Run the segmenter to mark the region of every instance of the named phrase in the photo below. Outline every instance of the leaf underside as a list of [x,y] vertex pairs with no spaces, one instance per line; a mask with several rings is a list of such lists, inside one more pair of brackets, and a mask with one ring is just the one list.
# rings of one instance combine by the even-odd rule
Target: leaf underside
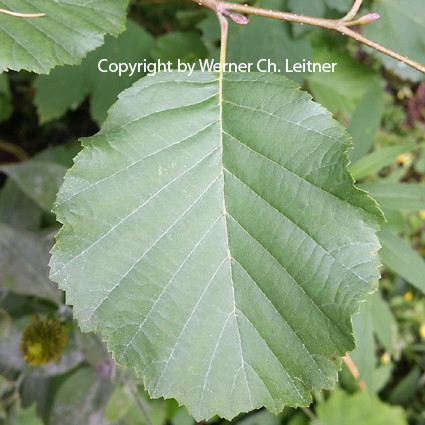
[[374,201],[355,188],[346,167],[349,138],[340,125],[285,77],[269,74],[229,74],[195,73],[191,76],[173,73],[144,78],[121,95],[98,134],[84,140],[85,149],[78,156],[59,193],[55,210],[63,227],[58,235],[51,262],[51,276],[67,293],[67,302],[72,304],[83,331],[101,331],[117,362],[135,368],[152,397],[176,398],[198,420],[217,414],[227,418],[263,406],[277,413],[287,406],[309,405],[311,389],[332,388],[337,376],[339,357],[354,348],[351,317],[367,294],[374,291],[379,274],[376,251],[379,247],[375,232],[382,218]]
[[31,0],[0,0],[0,8],[14,12],[30,14],[42,13],[46,16],[35,18],[21,18],[0,13],[0,73],[9,69],[18,71],[22,69],[39,73],[48,73],[55,65],[76,64],[89,52],[102,44],[104,35],[108,33],[117,36],[124,28],[128,0],[93,0],[89,2],[85,0]]

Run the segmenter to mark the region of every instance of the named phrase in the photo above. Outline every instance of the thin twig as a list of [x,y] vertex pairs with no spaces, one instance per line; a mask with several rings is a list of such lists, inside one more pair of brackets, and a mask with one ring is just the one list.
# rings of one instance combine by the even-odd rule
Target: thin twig
[[346,19],[351,17],[352,11],[356,11],[357,7],[360,7],[361,1],[357,0],[348,14],[344,17],[340,19],[330,19],[320,18],[256,7],[219,0],[191,0],[211,9],[217,14],[218,9],[225,16],[224,9],[228,13],[237,12],[249,15],[253,15],[314,26],[320,27],[336,31],[370,47],[378,51],[396,59],[424,73],[425,73],[425,66],[414,60],[406,56],[400,54],[350,29],[348,26],[368,24],[379,18],[379,14],[369,14],[359,18],[355,21],[347,22]]
[[347,13],[343,19],[343,20],[347,22],[352,21],[358,12],[362,4],[362,1],[364,0],[355,0],[352,7],[348,13]]
[[144,405],[132,383],[131,383],[127,377],[122,377],[123,381],[130,391],[136,403],[144,418],[147,425],[152,425],[152,423],[147,413],[146,407]]
[[5,9],[0,9],[0,13],[6,14],[11,16],[23,18],[34,18],[46,16],[46,14],[45,13],[31,14],[26,14],[15,12],[10,11]]
[[25,150],[18,146],[17,145],[0,140],[0,150],[3,151],[7,152],[15,157],[20,160],[23,161],[29,158],[30,156]]
[[311,410],[307,407],[302,407],[303,412],[314,422],[318,425],[323,425],[323,424]]

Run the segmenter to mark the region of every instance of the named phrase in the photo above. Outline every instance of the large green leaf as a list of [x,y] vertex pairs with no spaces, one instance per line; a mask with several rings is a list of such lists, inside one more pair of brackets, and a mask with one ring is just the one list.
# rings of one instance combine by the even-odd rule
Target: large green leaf
[[307,405],[311,402],[310,389],[333,388],[340,362],[338,358],[354,347],[351,317],[367,293],[375,290],[379,274],[376,250],[380,247],[374,233],[382,217],[374,201],[355,188],[346,167],[349,137],[330,114],[297,89],[296,85],[284,77],[271,74],[218,74],[195,72],[191,77],[173,72],[145,78],[120,95],[98,135],[84,140],[85,148],[78,156],[59,193],[55,211],[63,224],[51,259],[51,275],[67,293],[67,302],[72,305],[83,331],[100,330],[118,362],[136,368],[152,397],[174,397],[198,419],[219,415],[228,418],[263,405],[277,413],[286,405]]
[[104,35],[108,33],[116,36],[123,30],[128,0],[95,0],[88,2],[84,0],[31,0],[0,0],[0,8],[21,13],[46,13],[45,17],[24,19],[0,13],[0,73],[9,69],[18,71],[24,69],[40,73],[48,73],[51,68],[58,65],[79,63],[86,54],[102,44]]

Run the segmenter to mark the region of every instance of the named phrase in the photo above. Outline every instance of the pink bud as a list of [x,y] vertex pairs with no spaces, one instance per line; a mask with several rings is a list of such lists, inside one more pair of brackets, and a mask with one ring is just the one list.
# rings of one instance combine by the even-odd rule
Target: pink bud
[[228,17],[235,23],[241,25],[246,25],[249,23],[249,19],[245,16],[241,14],[227,11],[228,10],[224,10],[222,13],[223,15]]
[[231,13],[229,16],[231,20],[237,24],[242,25],[246,25],[249,23],[249,19],[245,16],[241,14],[237,13]]
[[374,22],[378,19],[380,18],[380,14],[376,13],[370,13],[361,17],[357,20],[355,21],[356,25],[362,25],[369,24]]

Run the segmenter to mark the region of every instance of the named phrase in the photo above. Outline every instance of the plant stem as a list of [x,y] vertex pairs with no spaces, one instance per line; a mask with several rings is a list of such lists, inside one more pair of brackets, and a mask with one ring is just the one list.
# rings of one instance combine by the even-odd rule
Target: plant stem
[[45,13],[31,14],[26,14],[15,12],[10,11],[5,9],[0,9],[0,13],[1,13],[9,15],[16,17],[25,18],[34,18],[46,16],[46,14]]
[[353,377],[357,382],[359,386],[359,388],[363,391],[367,390],[367,388],[366,384],[363,380],[359,380],[359,372],[357,367],[351,357],[347,354],[345,355],[347,356],[342,357],[342,359],[349,370]]
[[[360,18],[354,22],[347,21],[347,19],[352,20],[362,2],[361,0],[356,0],[351,9],[346,16],[340,19],[330,19],[320,18],[256,7],[219,0],[191,0],[211,9],[217,14],[227,14],[233,12],[237,12],[249,15],[253,15],[314,26],[320,27],[336,31],[391,57],[392,57],[424,73],[425,73],[425,66],[414,60],[398,53],[350,29],[349,26],[370,23]],[[376,20],[377,15],[373,16]]]
[[302,407],[303,412],[314,422],[318,425],[323,425],[323,424],[314,414],[308,407]]
[[360,8],[363,0],[355,0],[352,7],[348,13],[347,13],[343,19],[346,22],[352,21],[356,15]]
[[15,157],[20,160],[23,161],[27,160],[30,156],[27,152],[18,146],[17,145],[0,140],[0,151],[4,151],[7,152]]
[[220,63],[222,66],[221,68],[222,70],[226,61],[227,39],[228,27],[228,22],[226,18],[221,13],[217,13],[218,18],[220,23],[221,30],[221,34],[220,55]]
[[147,413],[146,407],[145,406],[135,388],[128,378],[126,377],[122,377],[124,383],[130,391],[137,405],[137,406],[142,414],[147,425],[152,425],[152,423]]

